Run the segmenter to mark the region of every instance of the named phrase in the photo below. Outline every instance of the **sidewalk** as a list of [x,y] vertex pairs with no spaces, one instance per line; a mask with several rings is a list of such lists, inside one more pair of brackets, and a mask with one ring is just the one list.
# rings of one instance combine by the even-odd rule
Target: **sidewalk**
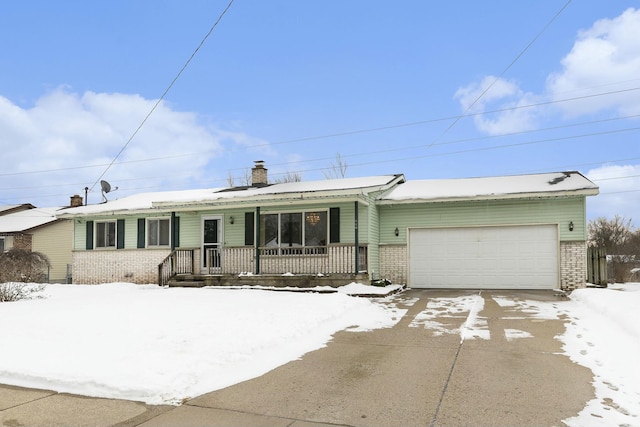
[[[147,405],[135,402],[89,398],[0,385],[0,420],[4,426],[231,426],[265,425],[282,426],[359,425],[458,426],[463,425],[524,426],[562,425],[562,420],[577,414],[593,396],[591,372],[561,355],[561,344],[553,338],[564,330],[563,321],[532,318],[530,314],[501,308],[493,299],[491,291],[483,291],[484,309],[478,314],[486,319],[491,339],[473,339],[461,341],[459,333],[436,335],[433,330],[412,323],[419,313],[424,312],[430,298],[478,294],[472,291],[443,291],[409,290],[392,298],[390,303],[408,311],[394,328],[363,332],[339,332],[325,348],[306,354],[302,359],[288,363],[258,378],[194,398],[179,407]],[[525,298],[561,302],[560,298],[549,292],[510,292]],[[438,318],[438,323],[457,329],[466,321],[468,313]],[[519,330],[531,336],[521,339],[506,340],[506,330]]]

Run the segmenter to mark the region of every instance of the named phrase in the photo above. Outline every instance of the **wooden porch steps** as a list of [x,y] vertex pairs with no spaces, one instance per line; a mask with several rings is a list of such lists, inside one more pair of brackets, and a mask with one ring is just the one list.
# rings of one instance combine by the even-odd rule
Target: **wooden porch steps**
[[343,286],[352,282],[369,283],[369,278],[368,274],[334,274],[322,276],[312,275],[271,275],[267,274],[263,275],[209,275],[179,274],[172,277],[168,283],[168,287],[195,287],[218,286],[245,286],[284,287],[312,288],[320,286],[337,287]]

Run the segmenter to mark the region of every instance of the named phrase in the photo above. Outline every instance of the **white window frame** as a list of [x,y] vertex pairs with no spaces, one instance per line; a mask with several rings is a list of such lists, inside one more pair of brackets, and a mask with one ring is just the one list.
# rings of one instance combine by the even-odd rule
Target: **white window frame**
[[[156,217],[154,218],[146,218],[145,225],[145,243],[146,247],[151,248],[166,247],[170,247],[172,238],[171,233],[171,227],[170,218],[166,217]],[[160,228],[159,223],[166,220],[168,227],[168,241],[165,245],[160,243]],[[151,234],[150,231],[150,221],[157,221],[158,225],[156,238],[158,243],[156,244],[151,244],[150,241]]]
[[[94,247],[97,249],[116,249],[117,245],[117,220],[106,220],[104,221],[96,221],[95,224]],[[104,237],[105,245],[103,246],[99,246],[99,233],[101,224],[105,224],[105,227],[108,227],[107,224],[113,224],[114,234],[113,244],[111,245],[108,244],[108,228],[104,228],[106,233]]]
[[[270,247],[263,246],[267,249],[274,249],[270,254],[286,255],[288,254],[287,250],[294,251],[299,250],[306,254],[306,248],[324,248],[328,247],[329,237],[330,233],[329,226],[330,221],[329,216],[329,210],[325,209],[312,209],[308,210],[296,210],[274,211],[261,212],[260,217],[268,215],[277,215],[277,244]],[[302,214],[302,225],[301,236],[302,244],[299,246],[289,246],[288,243],[284,244],[282,242],[282,231],[281,227],[282,223],[281,216],[284,214]],[[307,246],[306,243],[307,239],[306,232],[306,227],[307,215],[313,213],[318,213],[323,211],[325,214],[325,227],[326,229],[325,244],[316,246]],[[259,242],[260,247],[264,247],[262,246],[268,242]],[[261,217],[257,219],[261,222]]]

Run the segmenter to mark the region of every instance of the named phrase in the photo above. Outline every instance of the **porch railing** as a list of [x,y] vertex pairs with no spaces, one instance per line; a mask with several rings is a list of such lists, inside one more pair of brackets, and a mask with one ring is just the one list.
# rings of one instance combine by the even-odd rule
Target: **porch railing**
[[195,249],[176,249],[169,254],[158,266],[158,283],[161,287],[167,285],[171,277],[177,274],[193,274],[195,270]]
[[368,246],[358,246],[358,266],[354,267],[356,256],[356,247],[352,245],[330,245],[330,246],[308,247],[283,247],[279,248],[263,247],[259,248],[260,258],[259,272],[266,274],[282,274],[288,272],[294,274],[316,274],[320,273],[327,274],[353,273],[357,267],[357,272],[366,272],[368,261]]
[[[259,248],[259,271],[263,274],[282,274],[286,273],[299,274],[332,274],[359,273],[366,272],[368,268],[368,247],[364,244],[357,248],[353,245],[341,244],[317,247],[289,247],[277,248],[263,247]],[[224,247],[207,249],[204,254],[207,266],[202,273],[207,274],[237,274],[256,271],[256,249],[252,247]],[[158,283],[162,286],[166,286],[171,278],[177,274],[193,274],[202,272],[200,267],[196,268],[202,255],[200,249],[175,249],[158,266]],[[354,265],[357,253],[358,264],[356,272]]]
[[206,250],[206,257],[207,263],[206,263],[208,274],[220,274],[222,271],[222,252],[221,248],[217,247],[215,248],[210,248]]

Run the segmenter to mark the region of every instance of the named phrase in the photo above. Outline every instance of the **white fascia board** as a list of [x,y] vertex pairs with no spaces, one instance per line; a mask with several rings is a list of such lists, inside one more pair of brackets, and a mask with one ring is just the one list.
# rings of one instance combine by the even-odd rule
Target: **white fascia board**
[[515,193],[503,194],[492,194],[471,196],[455,197],[424,198],[420,199],[384,200],[378,200],[376,204],[383,205],[415,204],[420,203],[439,203],[448,202],[471,201],[496,200],[523,199],[557,198],[562,197],[589,196],[594,196],[599,194],[599,189],[588,188],[590,189],[560,191],[556,192]]
[[172,210],[181,212],[190,211],[195,211],[217,209],[228,209],[254,207],[264,207],[288,205],[296,205],[307,204],[312,202],[333,203],[341,203],[355,201],[368,207],[369,203],[360,195],[346,194],[342,196],[336,195],[331,196],[327,195],[312,197],[308,195],[305,197],[298,196],[274,199],[267,197],[257,197],[247,198],[243,200],[238,199],[220,200],[205,202],[190,202],[175,204],[166,202],[154,204],[154,212],[159,210],[166,211]]
[[255,207],[257,206],[264,207],[288,205],[292,206],[314,202],[331,203],[358,202],[366,207],[370,204],[360,195],[351,194],[342,196],[304,197],[281,198],[277,199],[269,198],[248,198],[244,200],[234,199],[224,199],[206,202],[201,201],[197,202],[172,203],[170,202],[154,203],[154,207],[145,209],[129,209],[107,211],[86,213],[75,213],[71,214],[67,213],[58,215],[59,219],[86,218],[92,217],[97,218],[123,216],[156,215],[164,213],[177,212],[187,212],[211,210],[217,209],[224,210],[239,208]]

